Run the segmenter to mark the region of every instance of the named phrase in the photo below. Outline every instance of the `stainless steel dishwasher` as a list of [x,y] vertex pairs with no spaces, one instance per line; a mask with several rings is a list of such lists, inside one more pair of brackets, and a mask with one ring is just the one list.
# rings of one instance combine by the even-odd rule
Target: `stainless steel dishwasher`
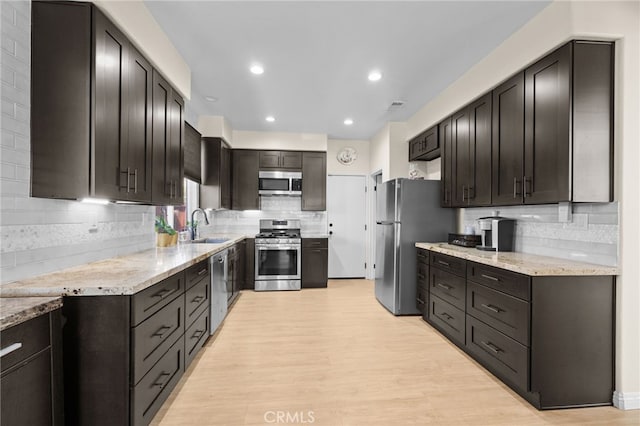
[[211,257],[211,293],[210,334],[213,335],[224,319],[227,313],[227,298],[228,300],[227,289],[228,274],[227,267],[228,251],[225,250],[216,254]]

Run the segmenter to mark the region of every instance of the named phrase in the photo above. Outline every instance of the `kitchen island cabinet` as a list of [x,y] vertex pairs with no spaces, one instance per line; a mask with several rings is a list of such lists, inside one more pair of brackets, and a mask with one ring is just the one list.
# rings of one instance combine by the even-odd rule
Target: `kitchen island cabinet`
[[62,321],[60,309],[63,300],[59,298],[3,298],[0,302],[1,332],[2,338],[0,357],[1,361],[0,388],[0,424],[5,425],[65,425],[64,414],[62,367]]
[[545,409],[602,405],[611,405],[613,389],[614,340],[613,336],[615,268],[518,253],[491,253],[439,243],[416,243],[417,247],[430,252],[430,311],[427,321],[538,409]]

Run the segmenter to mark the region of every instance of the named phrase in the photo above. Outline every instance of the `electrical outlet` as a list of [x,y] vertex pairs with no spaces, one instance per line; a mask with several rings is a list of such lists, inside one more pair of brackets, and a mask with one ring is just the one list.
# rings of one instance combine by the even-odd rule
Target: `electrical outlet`
[[93,223],[89,225],[88,233],[94,234],[98,232],[98,228],[96,223]]

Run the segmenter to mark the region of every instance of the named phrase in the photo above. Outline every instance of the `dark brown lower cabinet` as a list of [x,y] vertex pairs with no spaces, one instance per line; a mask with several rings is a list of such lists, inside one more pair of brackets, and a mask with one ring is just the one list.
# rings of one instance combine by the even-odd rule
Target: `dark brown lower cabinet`
[[245,238],[245,275],[243,289],[253,290],[255,287],[255,238]]
[[322,288],[327,287],[328,275],[328,238],[302,238],[301,279],[301,288]]
[[[430,287],[428,322],[538,409],[548,409],[612,404],[614,368],[614,302],[615,276],[530,276],[431,252],[429,282]],[[466,266],[466,274],[461,273]]]
[[19,348],[3,356],[1,361],[0,392],[0,422],[3,426],[40,425],[64,425],[64,420],[62,395],[61,324],[60,310],[59,309],[9,328],[2,331],[2,348],[6,349],[14,345],[22,345]]
[[421,314],[424,320],[427,320],[429,309],[429,251],[422,249],[417,249],[417,284],[416,307]]
[[115,425],[148,425],[180,379],[184,371],[209,336],[210,293],[208,259],[133,295],[95,296],[77,296],[64,298],[63,312],[66,322],[63,333],[65,389],[65,415],[67,424]]

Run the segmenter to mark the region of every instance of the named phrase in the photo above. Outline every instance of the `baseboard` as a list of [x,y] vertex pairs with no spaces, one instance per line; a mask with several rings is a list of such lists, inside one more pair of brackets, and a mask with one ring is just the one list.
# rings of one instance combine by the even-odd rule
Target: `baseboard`
[[640,392],[626,392],[614,391],[613,396],[613,405],[617,408],[623,410],[631,410],[640,409]]

